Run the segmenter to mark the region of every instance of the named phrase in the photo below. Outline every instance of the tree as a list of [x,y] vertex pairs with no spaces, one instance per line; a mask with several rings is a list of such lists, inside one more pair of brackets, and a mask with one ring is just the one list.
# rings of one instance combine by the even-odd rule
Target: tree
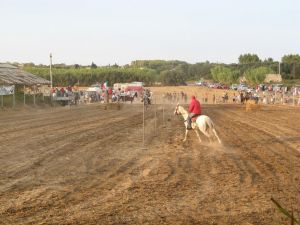
[[238,61],[239,59],[239,64],[251,64],[260,63],[261,61],[259,57],[255,54],[251,54],[250,53],[246,54],[243,54],[239,56]]
[[248,83],[250,83],[252,85],[256,85],[264,82],[265,79],[267,74],[274,73],[274,72],[271,68],[263,66],[262,67],[254,68],[255,69],[250,69],[245,72],[245,77]]
[[291,54],[287,55],[284,55],[281,60],[282,62],[283,63],[292,64],[296,63],[294,64],[300,64],[300,55],[296,54],[295,55]]
[[211,70],[213,66],[213,64],[208,63],[210,62],[206,62],[204,63],[198,63],[189,65],[188,72],[188,77],[189,79],[198,80],[203,78],[207,79],[211,79]]
[[92,61],[91,68],[93,69],[97,68],[97,65],[93,62]]
[[161,74],[161,82],[165,85],[184,85],[185,83],[184,75],[182,71],[173,69],[174,70],[162,71]]
[[282,71],[284,78],[292,78],[297,79],[295,78],[300,78],[300,56],[297,54],[291,54],[289,55],[284,55],[282,58]]
[[115,64],[110,67],[114,68],[119,68],[119,66],[116,62]]
[[211,73],[214,80],[218,82],[220,82],[226,84],[230,84],[234,83],[238,80],[240,73],[240,71],[236,69],[229,68],[221,65],[218,65],[211,69]]
[[270,63],[274,63],[274,62],[273,58],[269,57],[269,58],[264,59],[263,63],[268,63],[266,64]]

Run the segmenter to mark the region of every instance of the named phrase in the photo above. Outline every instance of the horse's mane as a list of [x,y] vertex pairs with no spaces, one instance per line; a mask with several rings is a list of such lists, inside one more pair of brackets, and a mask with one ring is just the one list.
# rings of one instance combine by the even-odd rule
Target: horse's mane
[[181,113],[187,113],[187,109],[186,111],[184,107],[179,105],[178,108]]

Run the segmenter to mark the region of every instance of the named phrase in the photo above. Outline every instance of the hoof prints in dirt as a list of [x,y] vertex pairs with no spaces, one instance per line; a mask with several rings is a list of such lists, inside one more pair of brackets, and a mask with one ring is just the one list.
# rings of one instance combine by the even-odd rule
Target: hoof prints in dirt
[[[37,113],[33,114],[24,112],[22,116],[10,115],[0,115],[4,124],[0,132],[1,149],[0,154],[0,204],[0,217],[4,224],[100,224],[260,224],[272,224],[278,221],[280,217],[270,201],[271,196],[288,207],[293,204],[296,216],[299,212],[300,156],[296,146],[300,146],[299,131],[291,121],[297,121],[300,111],[267,110],[256,112],[254,119],[237,106],[204,106],[204,112],[212,118],[223,144],[211,143],[201,134],[203,142],[199,143],[195,133],[190,131],[186,143],[182,142],[185,130],[182,121],[172,115],[174,108],[165,108],[165,118],[173,118],[166,121],[166,128],[162,128],[162,123],[157,123],[157,132],[154,136],[154,111],[150,107],[146,115],[146,142],[147,150],[141,150],[142,142],[142,120],[142,114],[140,106],[127,106],[119,111],[100,111],[94,107],[81,108],[74,110],[57,110],[53,113]],[[158,114],[158,121],[162,121],[162,115]]]

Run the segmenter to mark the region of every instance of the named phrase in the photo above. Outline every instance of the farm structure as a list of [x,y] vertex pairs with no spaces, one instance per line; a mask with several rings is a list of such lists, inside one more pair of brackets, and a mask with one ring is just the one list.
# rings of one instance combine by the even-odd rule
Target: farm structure
[[[19,69],[18,68],[8,64],[0,64],[0,89],[3,91],[0,91],[1,99],[1,105],[3,108],[3,101],[4,95],[13,95],[12,101],[12,105],[14,108],[15,104],[15,93],[17,89],[22,89],[22,90],[24,94],[24,106],[26,103],[26,89],[31,88],[34,99],[34,104],[35,102],[35,96],[37,92],[38,88],[36,87],[44,85],[50,85],[50,81],[47,80],[32,74]],[[6,93],[4,92],[8,89],[12,89],[10,93]]]

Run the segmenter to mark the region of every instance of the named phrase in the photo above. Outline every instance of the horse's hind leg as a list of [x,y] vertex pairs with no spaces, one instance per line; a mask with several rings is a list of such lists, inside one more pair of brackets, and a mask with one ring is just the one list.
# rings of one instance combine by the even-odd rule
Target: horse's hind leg
[[219,143],[221,143],[221,141],[217,134],[218,133],[214,130],[216,129],[212,129],[213,132]]
[[199,132],[198,133],[197,128],[194,129],[200,143],[202,142],[202,141],[200,137]]

